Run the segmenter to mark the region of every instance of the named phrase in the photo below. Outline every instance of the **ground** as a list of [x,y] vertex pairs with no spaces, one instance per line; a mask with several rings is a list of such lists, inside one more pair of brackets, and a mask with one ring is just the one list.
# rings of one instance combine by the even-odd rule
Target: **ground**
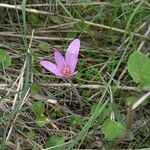
[[[93,0],[75,1],[54,0],[50,1],[36,0],[29,1],[23,0],[2,0],[0,4],[0,106],[0,142],[1,149],[61,149],[132,149],[149,148],[150,144],[149,140],[150,132],[149,121],[150,110],[149,95],[150,87],[147,85],[150,83],[149,74],[149,51],[150,53],[149,43],[150,39],[149,34],[150,30],[149,19],[150,4],[148,0],[135,1],[127,0],[109,0],[97,1]],[[40,65],[40,60],[48,60],[55,63],[54,56],[54,51],[59,50],[64,56],[69,45],[74,39],[80,39],[80,49],[76,69],[77,73],[71,79],[59,77],[50,72]],[[139,102],[142,96],[143,101],[137,106],[134,105]],[[142,80],[137,81],[137,76],[141,76]]]

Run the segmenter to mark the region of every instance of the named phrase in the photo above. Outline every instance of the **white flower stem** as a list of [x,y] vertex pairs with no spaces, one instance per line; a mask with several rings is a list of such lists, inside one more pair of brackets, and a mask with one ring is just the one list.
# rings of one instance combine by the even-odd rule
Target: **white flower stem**
[[82,109],[82,103],[81,98],[78,92],[78,91],[74,85],[71,79],[72,78],[67,78],[67,80],[71,86],[72,90],[76,93],[75,94],[79,101],[81,109]]

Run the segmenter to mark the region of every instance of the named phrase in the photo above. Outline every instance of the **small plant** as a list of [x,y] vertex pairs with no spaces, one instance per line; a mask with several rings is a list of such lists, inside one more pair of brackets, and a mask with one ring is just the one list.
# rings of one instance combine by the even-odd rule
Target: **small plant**
[[53,62],[43,60],[43,61],[40,62],[41,65],[49,71],[56,75],[58,77],[63,77],[67,78],[72,76],[76,74],[75,69],[78,61],[78,57],[80,46],[80,40],[76,39],[73,41],[72,41],[68,48],[66,52],[65,59],[59,51],[55,51],[54,56],[56,63],[56,64],[51,63]]
[[30,139],[36,139],[37,137],[37,136],[34,132],[30,131],[26,132],[25,131],[26,136]]
[[75,129],[79,129],[83,128],[84,124],[84,120],[78,115],[72,115],[70,119],[70,123],[72,128]]
[[78,58],[80,47],[80,40],[78,39],[74,39],[70,44],[66,52],[65,57],[62,56],[62,55],[59,51],[55,51],[54,56],[54,57],[56,64],[53,63],[49,61],[44,60],[40,62],[41,65],[56,76],[57,77],[65,78],[70,84],[72,89],[75,93],[80,103],[81,110],[82,108],[82,104],[80,96],[76,88],[72,82],[71,79],[72,76],[76,75],[77,71],[75,71],[78,60]]
[[45,108],[44,104],[40,101],[33,103],[31,109],[32,107],[32,110],[35,114],[36,115],[36,119],[35,123],[39,126],[44,126],[46,122],[46,116],[44,115],[45,109]]
[[62,116],[62,111],[60,106],[55,106],[52,111],[52,113],[51,113],[54,118],[58,118]]
[[48,51],[50,47],[50,45],[46,42],[42,42],[39,44],[39,48],[40,48],[44,51]]
[[11,64],[11,58],[9,54],[6,50],[0,49],[0,69],[6,68],[10,66]]
[[31,93],[35,95],[40,93],[41,91],[41,87],[39,85],[35,84],[34,83],[31,87]]

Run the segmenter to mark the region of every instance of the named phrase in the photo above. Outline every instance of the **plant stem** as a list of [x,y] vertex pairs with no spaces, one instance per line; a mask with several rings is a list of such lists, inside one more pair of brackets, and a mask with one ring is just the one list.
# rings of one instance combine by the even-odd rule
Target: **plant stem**
[[78,91],[74,85],[71,79],[72,78],[67,78],[67,80],[71,86],[71,87],[79,101],[81,109],[82,109],[82,103],[81,98],[78,92]]

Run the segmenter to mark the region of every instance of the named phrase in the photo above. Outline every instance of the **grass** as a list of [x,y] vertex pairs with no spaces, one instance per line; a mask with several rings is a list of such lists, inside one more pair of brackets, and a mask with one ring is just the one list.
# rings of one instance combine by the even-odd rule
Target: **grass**
[[[10,66],[0,70],[0,110],[1,114],[0,119],[0,133],[1,149],[62,149],[62,145],[64,149],[103,149],[101,148],[110,149],[149,148],[150,145],[149,140],[149,102],[145,102],[134,110],[130,111],[130,105],[127,105],[127,100],[138,99],[145,94],[145,90],[138,90],[137,85],[129,75],[127,69],[127,61],[130,55],[134,51],[139,50],[146,54],[149,50],[148,46],[150,38],[146,33],[149,25],[148,22],[150,5],[147,0],[138,1],[128,3],[125,1],[121,2],[116,0],[101,2],[90,1],[78,2],[53,1],[48,5],[42,0],[29,2],[25,0],[19,1],[13,1],[5,6],[6,1],[0,3],[1,30],[0,35],[2,35],[0,48],[5,50],[10,54],[12,61]],[[81,110],[77,94],[69,86],[65,86],[68,81],[56,77],[42,68],[39,63],[42,59],[53,60],[52,56],[54,51],[58,49],[64,53],[71,40],[78,37],[81,41],[81,46],[78,65],[77,69],[78,71],[77,75],[72,78],[72,82],[77,85],[83,108]],[[110,141],[102,131],[103,127],[106,126],[108,120],[115,121],[122,124],[126,129],[126,133]],[[49,148],[45,148],[45,144],[49,141],[51,137],[56,138],[54,144],[50,143]],[[37,103],[37,112],[43,112],[37,115],[34,109],[35,102],[42,102],[43,104]],[[64,142],[57,137],[53,136],[56,135],[64,138]],[[139,48],[140,44],[144,41],[144,45]],[[103,88],[92,88],[98,85]],[[119,88],[126,85],[126,89]],[[17,5],[22,5],[21,10]],[[35,6],[38,5],[43,4],[43,6]],[[110,129],[110,135],[113,133]]]

